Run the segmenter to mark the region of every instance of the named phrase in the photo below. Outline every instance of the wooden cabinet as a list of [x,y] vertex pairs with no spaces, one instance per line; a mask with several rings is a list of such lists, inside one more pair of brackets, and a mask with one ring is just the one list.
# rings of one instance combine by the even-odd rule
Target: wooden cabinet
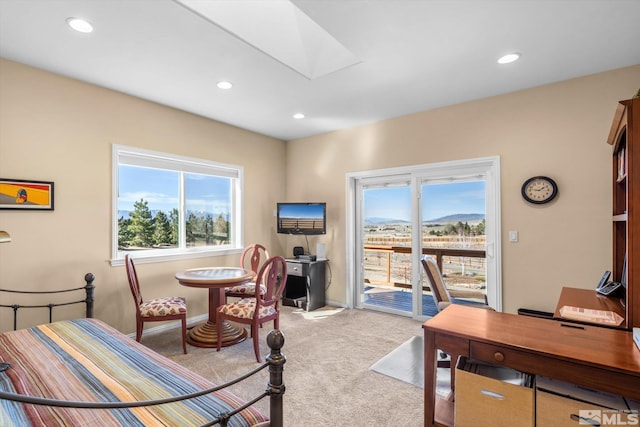
[[625,306],[625,321],[622,325],[627,329],[640,326],[640,217],[640,163],[640,98],[635,98],[630,100],[620,101],[616,110],[607,142],[612,146],[612,173],[613,193],[612,202],[613,247],[612,280],[626,283],[626,288],[621,300]]

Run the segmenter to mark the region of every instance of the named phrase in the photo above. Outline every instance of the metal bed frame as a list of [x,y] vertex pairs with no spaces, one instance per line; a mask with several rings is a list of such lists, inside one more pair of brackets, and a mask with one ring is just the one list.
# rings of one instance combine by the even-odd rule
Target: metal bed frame
[[[213,387],[194,393],[181,395],[163,399],[128,402],[89,402],[56,400],[0,391],[0,399],[4,399],[23,403],[48,406],[95,409],[107,409],[130,408],[158,405],[191,399],[220,390],[244,380],[268,368],[269,378],[265,391],[250,401],[232,411],[224,413],[200,427],[206,427],[216,425],[226,427],[231,417],[246,409],[262,399],[268,396],[270,401],[269,410],[269,427],[283,427],[283,396],[285,392],[285,386],[283,380],[283,368],[286,358],[281,352],[284,342],[284,336],[280,330],[271,330],[266,339],[270,351],[263,364],[251,371],[222,385]],[[49,322],[52,322],[53,307],[84,303],[86,304],[86,318],[93,318],[94,288],[95,276],[91,273],[87,273],[84,277],[86,286],[56,291],[24,291],[0,289],[0,293],[45,294],[85,291],[85,299],[63,303],[38,305],[0,304],[0,307],[13,309],[14,324],[12,329],[16,330],[17,324],[17,313],[20,308],[49,308]]]

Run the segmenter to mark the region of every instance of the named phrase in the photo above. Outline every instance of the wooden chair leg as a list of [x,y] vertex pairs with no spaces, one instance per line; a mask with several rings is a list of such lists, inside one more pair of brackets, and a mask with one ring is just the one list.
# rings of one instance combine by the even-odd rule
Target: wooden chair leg
[[182,324],[182,342],[183,350],[184,354],[187,354],[186,341],[186,316],[187,315],[183,316],[181,320]]
[[257,362],[259,363],[262,361],[261,359],[259,347],[259,334],[257,329],[260,327],[256,325],[256,327],[252,327],[253,342],[255,355],[256,355]]
[[142,321],[138,321],[136,327],[136,341],[139,342],[141,341],[142,331],[143,333],[143,327],[144,323]]

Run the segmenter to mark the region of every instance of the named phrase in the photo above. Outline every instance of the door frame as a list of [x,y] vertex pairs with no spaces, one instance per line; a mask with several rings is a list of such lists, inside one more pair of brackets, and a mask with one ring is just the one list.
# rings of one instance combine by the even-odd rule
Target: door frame
[[[354,308],[359,306],[356,299],[359,288],[357,284],[362,278],[362,245],[357,244],[361,241],[362,225],[361,211],[356,205],[360,180],[384,176],[397,178],[410,176],[413,200],[417,202],[412,204],[412,229],[421,229],[420,224],[421,209],[419,200],[420,194],[419,185],[424,179],[446,181],[449,177],[480,176],[485,180],[486,203],[487,273],[487,296],[489,304],[498,311],[502,311],[501,244],[500,174],[500,156],[492,156],[481,158],[442,162],[402,167],[346,173],[346,219],[345,223],[346,233],[346,261],[347,307]],[[412,246],[412,286],[415,293],[422,288],[420,269],[421,237],[413,233]],[[415,307],[413,315],[417,319],[424,318]]]

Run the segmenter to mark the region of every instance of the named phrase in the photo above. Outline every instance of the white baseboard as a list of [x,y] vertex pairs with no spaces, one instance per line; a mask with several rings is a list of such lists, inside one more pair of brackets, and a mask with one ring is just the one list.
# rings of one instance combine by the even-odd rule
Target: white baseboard
[[[149,328],[146,326],[150,324],[148,323],[145,324],[145,328],[143,330],[143,336],[155,334],[165,332],[174,329],[179,329],[181,326],[180,322],[176,321],[169,321],[169,322],[156,326]],[[194,326],[196,324],[204,322],[208,319],[208,314],[203,314],[201,315],[187,318],[187,328]],[[131,338],[135,339],[136,334],[134,332],[127,335]]]

